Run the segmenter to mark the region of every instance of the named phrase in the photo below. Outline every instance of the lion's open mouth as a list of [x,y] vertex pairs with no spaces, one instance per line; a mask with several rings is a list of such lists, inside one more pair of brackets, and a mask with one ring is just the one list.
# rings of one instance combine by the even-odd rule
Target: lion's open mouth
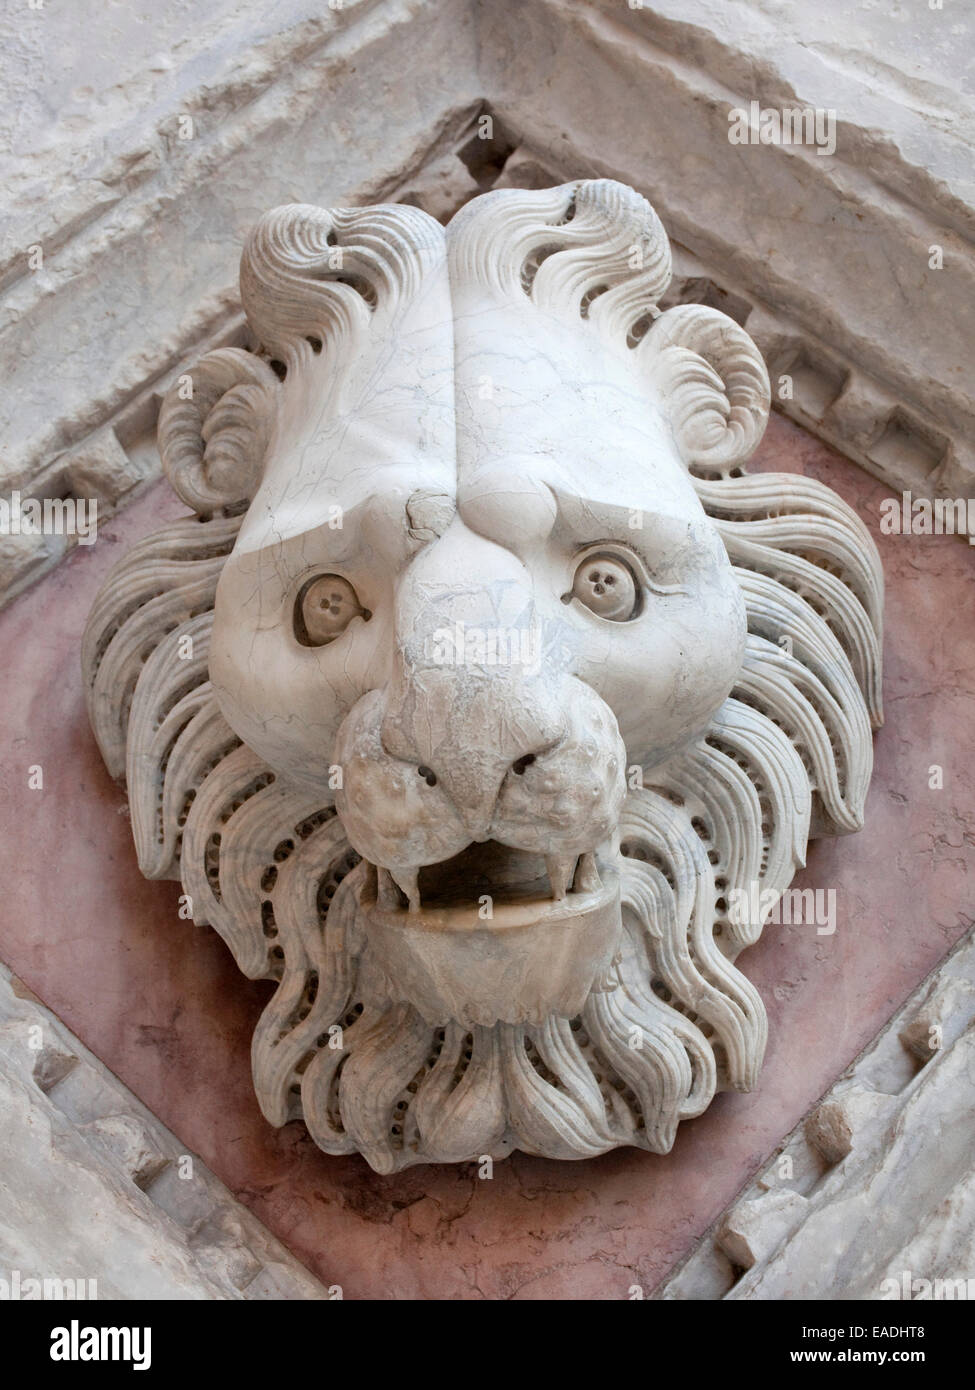
[[553,1014],[573,1018],[617,952],[621,929],[620,882],[609,847],[572,856],[542,856],[489,841],[470,845],[454,857],[406,874],[371,865],[359,897],[366,933],[395,997],[408,999],[427,1021],[440,1025],[452,1019],[471,1027],[502,1022],[539,1024]]
[[375,905],[381,912],[419,914],[427,918],[456,918],[459,924],[469,913],[480,922],[491,923],[499,911],[510,924],[526,922],[533,916],[573,915],[583,908],[590,908],[614,889],[613,883],[604,883],[606,857],[601,855],[604,873],[602,877],[596,850],[578,854],[545,856],[490,841],[469,844],[463,851],[445,860],[407,872],[375,866]]

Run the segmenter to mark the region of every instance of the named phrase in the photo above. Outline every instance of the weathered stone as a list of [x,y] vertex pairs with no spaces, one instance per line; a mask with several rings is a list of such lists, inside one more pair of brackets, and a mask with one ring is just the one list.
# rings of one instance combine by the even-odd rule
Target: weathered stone
[[[852,1299],[971,1298],[975,1293],[975,1189],[970,1160],[975,1145],[975,939],[970,934],[885,1028],[808,1119],[786,1141],[775,1164],[714,1228],[680,1269],[657,1292],[663,1299]],[[803,1153],[812,1146],[830,1165],[818,1175]],[[728,1273],[727,1256],[739,1269]]]
[[[56,1018],[0,966],[0,1225],[0,1279],[73,1281],[78,1297],[132,1299],[327,1298],[328,1294],[194,1156],[186,1153],[175,1138]],[[180,1202],[157,1200],[163,1174],[171,1174]],[[62,1105],[64,1087],[70,1103]]]
[[825,1101],[818,1105],[806,1123],[806,1137],[829,1164],[837,1163],[847,1156],[857,1143],[863,1144],[873,1123],[887,1114],[890,1107],[890,1096],[859,1085],[855,1081],[839,1084]]
[[[1,230],[0,353],[12,412],[4,424],[3,486],[58,497],[65,459],[80,460],[68,485],[123,500],[159,467],[153,442],[156,406],[191,347],[245,346],[229,271],[247,220],[276,200],[370,202],[416,187],[414,201],[445,219],[464,196],[491,187],[540,187],[588,172],[619,174],[652,195],[668,228],[682,240],[672,302],[705,302],[745,325],[767,359],[776,406],[895,488],[964,499],[973,489],[971,382],[964,369],[972,316],[972,122],[964,71],[966,17],[958,9],[820,14],[740,0],[565,4],[536,0],[335,6],[288,0],[271,14],[247,0],[210,6],[206,24],[186,27],[184,0],[162,0],[147,19],[137,3],[105,19],[112,42],[94,52],[89,28],[69,8],[45,6],[0,21],[8,106],[0,115],[7,222]],[[809,1117],[794,1182],[807,1194],[831,1164],[857,1158],[919,1062],[929,1063],[955,1042],[966,985],[905,1024],[901,1048],[867,1084],[842,1086]],[[726,150],[728,102],[746,103],[757,91],[778,107],[804,102],[837,109],[837,154],[823,158],[813,149]],[[135,1131],[113,1129],[111,1093],[94,1095],[71,1052],[45,1048],[35,1057],[38,1081],[55,1091],[63,1113],[95,1114],[88,1139],[118,1148],[133,1172],[154,1161]],[[22,591],[74,548],[60,537],[0,537],[0,604]],[[939,933],[946,943],[964,919],[941,880],[916,955],[906,942],[891,998],[898,998]],[[964,1180],[949,1191],[911,1257],[938,1267],[970,1198]],[[938,692],[899,706],[913,767],[927,742],[942,761],[942,735],[917,711],[955,700],[950,673]],[[944,825],[964,809],[928,813],[895,775],[885,794],[910,802],[916,825],[930,821],[932,885],[945,853]],[[54,620],[20,637],[41,670],[58,670],[52,642],[75,570],[55,592]],[[80,852],[78,833],[69,833],[63,758],[57,814],[41,817],[36,842]],[[40,682],[29,728],[14,729],[9,785],[22,781],[44,695]],[[471,119],[482,108],[504,129],[485,158],[470,157]],[[722,1253],[709,1269],[710,1288],[727,1287],[731,1267]],[[929,632],[938,630],[939,612],[909,608]],[[110,1030],[106,1056],[134,1057]],[[786,977],[766,997],[785,1000],[797,983]],[[179,277],[158,273],[176,246]],[[946,254],[942,271],[929,266],[934,241]],[[7,936],[37,958],[18,925]],[[953,732],[943,739],[965,780]],[[755,1186],[775,1191],[774,1163]],[[85,53],[84,86],[76,84],[77,53]],[[820,1054],[847,1058],[836,1038]],[[399,102],[404,72],[410,73],[410,99]]]
[[737,1204],[721,1224],[716,1234],[716,1243],[733,1264],[743,1270],[751,1269],[757,1262],[768,1258],[782,1242],[788,1238],[799,1225],[805,1216],[808,1203],[806,1198],[797,1192],[779,1189]]
[[116,504],[123,495],[141,479],[128,455],[121,445],[113,429],[107,428],[86,439],[82,445],[57,462],[63,469],[63,479],[75,497],[98,499],[107,509]]
[[[443,219],[477,189],[552,184],[583,172],[610,173],[651,194],[666,226],[696,260],[699,279],[781,325],[799,390],[773,393],[773,403],[878,475],[920,497],[964,497],[974,485],[975,390],[963,369],[975,305],[975,197],[963,62],[966,16],[925,9],[906,45],[902,21],[862,9],[823,33],[815,13],[769,15],[758,1],[658,0],[635,7],[608,0],[569,9],[550,0],[388,0],[381,7],[353,0],[325,12],[311,0],[292,0],[271,17],[251,0],[219,6],[205,30],[185,32],[180,3],[170,0],[146,24],[113,14],[106,52],[124,53],[127,75],[92,58],[81,88],[68,76],[80,37],[70,11],[48,7],[8,23],[8,156],[1,167],[10,200],[0,256],[0,364],[11,409],[1,420],[7,474],[28,490],[49,474],[52,462],[122,416],[131,401],[240,316],[231,284],[239,239],[264,207],[288,199],[359,203],[400,193]],[[835,152],[824,156],[821,145],[732,145],[728,118],[760,93],[771,111],[819,111],[835,118]],[[395,120],[373,93],[397,93],[408,70],[410,99],[395,101]],[[11,555],[8,594],[37,575]],[[481,109],[491,158],[476,160]],[[861,386],[880,413],[860,411]]]

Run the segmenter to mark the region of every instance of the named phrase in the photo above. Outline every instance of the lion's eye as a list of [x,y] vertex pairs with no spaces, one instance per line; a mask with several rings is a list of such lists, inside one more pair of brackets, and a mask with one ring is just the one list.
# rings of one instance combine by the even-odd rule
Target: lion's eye
[[571,593],[585,606],[600,617],[616,621],[626,621],[635,615],[638,605],[638,586],[633,572],[623,560],[616,556],[595,554],[588,557],[577,567]]
[[319,646],[327,644],[341,635],[355,616],[370,617],[360,603],[354,587],[343,577],[331,574],[314,577],[304,585],[297,598],[295,609],[295,635],[301,644],[307,646]]

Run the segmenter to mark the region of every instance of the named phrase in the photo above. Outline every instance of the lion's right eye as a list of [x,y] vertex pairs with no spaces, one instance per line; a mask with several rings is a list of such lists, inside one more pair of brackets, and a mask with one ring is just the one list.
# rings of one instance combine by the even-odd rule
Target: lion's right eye
[[620,558],[609,554],[595,554],[586,558],[576,569],[572,590],[572,595],[597,616],[614,621],[626,621],[635,615],[638,604],[638,591],[636,579],[630,567]]
[[296,638],[302,645],[314,647],[324,645],[334,640],[344,632],[354,617],[361,616],[366,619],[371,615],[363,608],[351,583],[343,577],[331,573],[314,577],[302,587],[295,604],[294,625]]

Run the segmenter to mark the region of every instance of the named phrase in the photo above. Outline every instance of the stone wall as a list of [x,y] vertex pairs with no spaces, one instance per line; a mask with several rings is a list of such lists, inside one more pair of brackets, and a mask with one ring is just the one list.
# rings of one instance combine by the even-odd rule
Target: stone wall
[[[952,536],[883,536],[880,504],[891,495],[966,497],[972,492],[973,126],[965,66],[971,20],[954,7],[882,14],[863,4],[836,17],[752,0],[557,3],[553,0],[350,0],[334,8],[301,0],[267,9],[239,0],[199,8],[177,0],[161,6],[112,8],[100,44],[64,7],[22,8],[0,20],[8,102],[0,116],[7,206],[0,236],[1,494],[98,501],[98,544],[76,547],[70,535],[0,535],[3,837],[8,903],[0,956],[120,1079],[165,1127],[157,1151],[190,1150],[328,1286],[380,1297],[627,1297],[633,1285],[648,1293],[684,1261],[664,1297],[869,1296],[891,1269],[968,1274],[970,1240],[962,1178],[947,1158],[928,1188],[939,1252],[896,1223],[870,1268],[808,1272],[841,1203],[861,1204],[871,1175],[891,1168],[890,1202],[913,1171],[898,1125],[957,1122],[963,1089],[958,1042],[891,1091],[870,1059],[892,1056],[903,1072],[902,1023],[885,1024],[973,924],[966,893],[975,846],[970,734],[975,665],[970,636],[973,550]],[[179,510],[158,478],[154,428],[161,395],[186,361],[214,345],[246,342],[235,282],[241,239],[258,214],[278,202],[412,201],[444,220],[471,195],[494,186],[536,186],[599,173],[627,180],[654,202],[676,247],[671,301],[709,302],[745,324],[767,357],[778,411],[756,466],[807,472],[833,485],[875,530],[888,579],[887,710],[864,832],[813,851],[801,885],[837,890],[837,932],[774,928],[741,961],[771,1006],[770,1057],[754,1096],[724,1096],[662,1159],[628,1152],[563,1167],[517,1156],[484,1181],[472,1170],[421,1170],[381,1180],[357,1159],[325,1159],[297,1126],[268,1130],[251,1096],[247,1042],[264,990],[240,980],[218,938],[179,919],[175,888],[138,877],[122,797],[101,769],[82,709],[77,646],[94,589],[121,550]],[[729,145],[728,112],[756,100],[766,107],[805,104],[836,111],[836,149]],[[935,1008],[948,1038],[967,1008],[968,954],[957,953]],[[173,1278],[194,1278],[206,1297],[240,1296],[227,1265],[186,1272],[185,1235],[175,1234]],[[783,1192],[767,1179],[783,1153],[801,1176]],[[150,1226],[157,1218],[142,1187],[122,1197]],[[874,1037],[852,1076],[814,1108]],[[120,1192],[116,1156],[99,1180]]]

